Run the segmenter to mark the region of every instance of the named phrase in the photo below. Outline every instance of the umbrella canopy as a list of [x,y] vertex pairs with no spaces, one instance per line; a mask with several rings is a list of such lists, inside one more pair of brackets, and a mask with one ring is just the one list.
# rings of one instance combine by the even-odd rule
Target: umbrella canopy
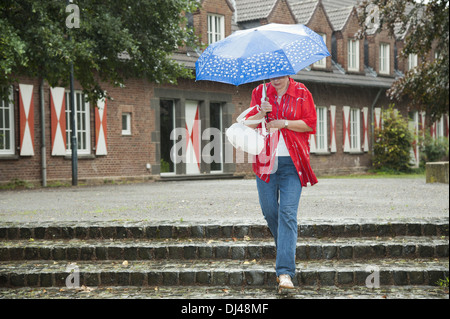
[[300,24],[291,25],[285,24],[269,24],[255,28],[237,31],[223,40],[211,44],[203,53],[196,62],[196,80],[206,80],[227,83],[237,85],[282,76],[295,74],[309,65],[330,55],[322,37],[305,26]]

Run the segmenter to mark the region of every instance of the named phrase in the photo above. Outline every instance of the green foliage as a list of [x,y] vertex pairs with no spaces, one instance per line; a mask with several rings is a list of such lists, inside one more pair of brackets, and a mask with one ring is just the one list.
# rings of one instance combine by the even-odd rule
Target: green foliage
[[[419,141],[420,161],[420,166],[424,167],[427,162],[433,162],[442,161],[446,157],[448,157],[449,153],[449,142],[448,138],[443,137],[439,138],[432,138],[430,134],[427,129],[423,137],[421,137]],[[421,133],[420,136],[423,136]]]
[[16,80],[11,75],[26,75],[46,79],[51,86],[68,86],[70,66],[73,62],[75,77],[91,100],[102,98],[105,94],[100,85],[102,81],[121,86],[126,78],[134,77],[145,78],[152,82],[161,83],[176,83],[178,77],[192,77],[191,71],[178,64],[171,58],[171,54],[179,48],[184,46],[197,47],[197,41],[192,28],[185,27],[187,20],[183,13],[197,10],[198,2],[191,0],[124,0],[118,1],[96,0],[81,0],[76,2],[79,8],[79,28],[68,28],[65,20],[72,14],[66,11],[66,0],[11,0],[0,2],[0,86],[8,86]]
[[445,277],[445,279],[439,279],[437,283],[437,285],[441,287],[442,289],[448,293],[449,287],[449,277]]
[[161,166],[160,171],[161,173],[170,172],[170,163],[168,163],[168,162],[161,158],[160,163],[161,161]]
[[413,139],[413,135],[408,128],[408,122],[399,114],[396,115],[392,105],[391,107],[383,112],[383,128],[375,130],[375,137],[373,161],[373,167],[378,170],[406,172],[410,170],[410,162],[411,158],[410,152]]

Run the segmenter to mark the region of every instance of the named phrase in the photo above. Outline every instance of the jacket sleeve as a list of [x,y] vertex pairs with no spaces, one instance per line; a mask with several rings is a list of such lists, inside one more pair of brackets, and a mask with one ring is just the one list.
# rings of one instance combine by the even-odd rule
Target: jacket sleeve
[[261,95],[262,85],[257,86],[252,92],[252,98],[250,106],[250,108],[254,108],[247,114],[246,119],[257,114],[259,111],[259,106],[261,101],[262,93]]
[[316,134],[317,115],[312,95],[309,90],[305,89],[302,101],[302,116],[301,120],[303,120],[313,131],[308,132],[306,133],[312,134]]

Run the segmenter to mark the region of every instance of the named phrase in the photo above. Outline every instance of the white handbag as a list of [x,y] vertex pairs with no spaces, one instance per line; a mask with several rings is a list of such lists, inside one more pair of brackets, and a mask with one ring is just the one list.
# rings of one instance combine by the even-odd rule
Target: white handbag
[[[237,119],[237,123],[235,123],[229,127],[226,131],[226,135],[230,143],[236,148],[253,155],[259,155],[264,148],[265,144],[265,137],[266,133],[265,124],[265,119],[257,120],[245,120],[245,116],[253,109],[249,108],[242,113]],[[243,123],[252,124],[257,124],[262,123],[263,128],[261,133],[258,129],[252,129]]]
[[[246,115],[254,108],[252,107],[241,113],[237,119],[237,123],[235,123],[229,127],[226,131],[226,135],[229,141],[236,149],[240,149],[247,153],[254,155],[258,155],[261,153],[265,146],[266,137],[267,133],[265,125],[265,118],[258,120],[245,120]],[[251,124],[249,125],[262,123],[262,130],[252,129],[243,123]],[[262,102],[265,98],[265,91],[263,95]]]

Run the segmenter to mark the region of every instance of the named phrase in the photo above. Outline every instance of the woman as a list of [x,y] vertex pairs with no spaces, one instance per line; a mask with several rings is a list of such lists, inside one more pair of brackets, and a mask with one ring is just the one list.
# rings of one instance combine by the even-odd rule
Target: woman
[[[266,127],[270,134],[266,142],[266,149],[254,159],[253,169],[257,176],[257,186],[261,208],[270,230],[274,237],[277,251],[276,262],[276,271],[277,279],[280,288],[294,289],[292,279],[295,275],[295,262],[297,235],[298,230],[297,221],[297,213],[302,187],[309,183],[313,185],[318,182],[316,177],[310,166],[309,151],[309,135],[315,133],[317,117],[312,96],[303,84],[296,82],[288,76],[272,78],[268,84],[262,84],[253,90],[251,106],[255,108],[248,114],[247,119],[254,120],[266,117]],[[266,88],[266,99],[263,98],[264,85]],[[248,126],[256,128],[256,124]]]

